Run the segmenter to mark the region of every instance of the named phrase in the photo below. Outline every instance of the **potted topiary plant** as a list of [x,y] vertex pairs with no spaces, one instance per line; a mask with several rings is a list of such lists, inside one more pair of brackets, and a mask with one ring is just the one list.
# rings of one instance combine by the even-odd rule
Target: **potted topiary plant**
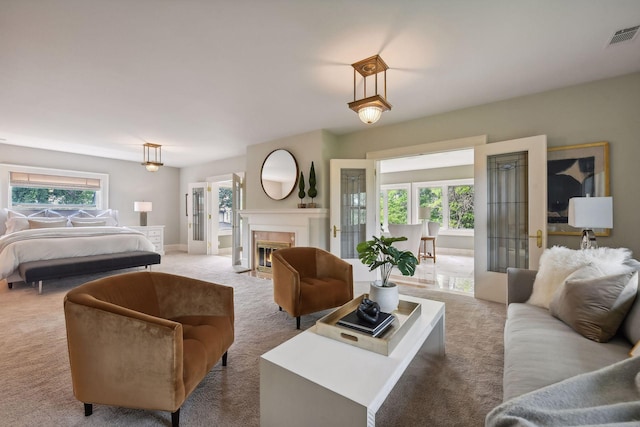
[[303,200],[306,194],[305,191],[305,184],[303,172],[300,172],[299,185],[298,197],[300,198],[300,203],[298,204],[298,208],[305,208],[306,206]]
[[314,199],[317,195],[316,182],[316,177],[314,165],[314,162],[312,161],[310,170],[308,184],[309,182],[309,188],[307,194],[311,198],[311,202],[306,206],[309,208],[316,208],[316,203],[315,205]]
[[415,272],[418,261],[411,251],[402,251],[392,246],[394,242],[401,241],[406,241],[407,237],[379,237],[373,236],[371,240],[359,243],[357,247],[358,256],[362,263],[368,266],[370,271],[380,268],[381,280],[370,283],[370,289],[369,298],[379,304],[381,311],[389,313],[396,309],[399,301],[398,289],[395,283],[389,281],[391,271],[395,266],[405,276],[412,276]]

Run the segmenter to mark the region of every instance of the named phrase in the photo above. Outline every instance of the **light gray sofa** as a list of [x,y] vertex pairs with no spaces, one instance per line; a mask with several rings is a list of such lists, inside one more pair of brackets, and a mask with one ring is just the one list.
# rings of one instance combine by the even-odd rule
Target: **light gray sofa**
[[[640,333],[640,296],[636,298],[616,336],[607,343],[599,343],[585,338],[559,319],[553,317],[547,309],[526,303],[532,292],[536,271],[510,268],[507,270],[508,286],[508,307],[504,335],[504,360],[503,397],[504,401],[558,382],[582,373],[594,371],[628,358],[633,345],[629,337],[637,337]],[[638,268],[634,260],[633,267]]]

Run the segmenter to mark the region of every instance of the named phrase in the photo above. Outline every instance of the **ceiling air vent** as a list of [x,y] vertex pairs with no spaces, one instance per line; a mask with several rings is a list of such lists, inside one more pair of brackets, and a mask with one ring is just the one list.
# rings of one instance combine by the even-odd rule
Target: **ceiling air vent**
[[640,28],[640,24],[639,26],[630,27],[616,31],[613,35],[609,43],[611,45],[623,42],[632,40],[636,35]]

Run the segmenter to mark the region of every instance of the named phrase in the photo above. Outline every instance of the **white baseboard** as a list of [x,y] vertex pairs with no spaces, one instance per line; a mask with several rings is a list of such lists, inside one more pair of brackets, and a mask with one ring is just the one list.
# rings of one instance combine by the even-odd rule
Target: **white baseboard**
[[166,252],[170,251],[175,252],[175,251],[182,252],[187,252],[189,247],[185,244],[173,244],[171,245],[165,245],[164,247]]
[[466,256],[473,257],[474,255],[474,250],[470,249],[443,248],[437,247],[437,255],[449,255]]

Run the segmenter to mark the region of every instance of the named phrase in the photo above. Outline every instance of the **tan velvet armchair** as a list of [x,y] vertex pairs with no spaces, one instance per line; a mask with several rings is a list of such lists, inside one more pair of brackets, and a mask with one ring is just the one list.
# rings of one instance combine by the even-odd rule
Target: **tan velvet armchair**
[[318,248],[310,247],[293,247],[275,251],[272,256],[272,266],[274,293],[274,300],[279,306],[296,319],[297,329],[300,329],[300,316],[339,306],[353,299],[353,278],[352,265],[330,253]]
[[234,315],[233,288],[185,277],[163,273],[142,271],[111,276],[86,283],[68,292],[64,300],[64,308],[74,396],[85,404],[85,415],[92,415],[93,403],[150,410],[171,411],[173,426],[179,425],[179,412],[181,405],[220,358],[226,367],[228,349],[234,341]]

